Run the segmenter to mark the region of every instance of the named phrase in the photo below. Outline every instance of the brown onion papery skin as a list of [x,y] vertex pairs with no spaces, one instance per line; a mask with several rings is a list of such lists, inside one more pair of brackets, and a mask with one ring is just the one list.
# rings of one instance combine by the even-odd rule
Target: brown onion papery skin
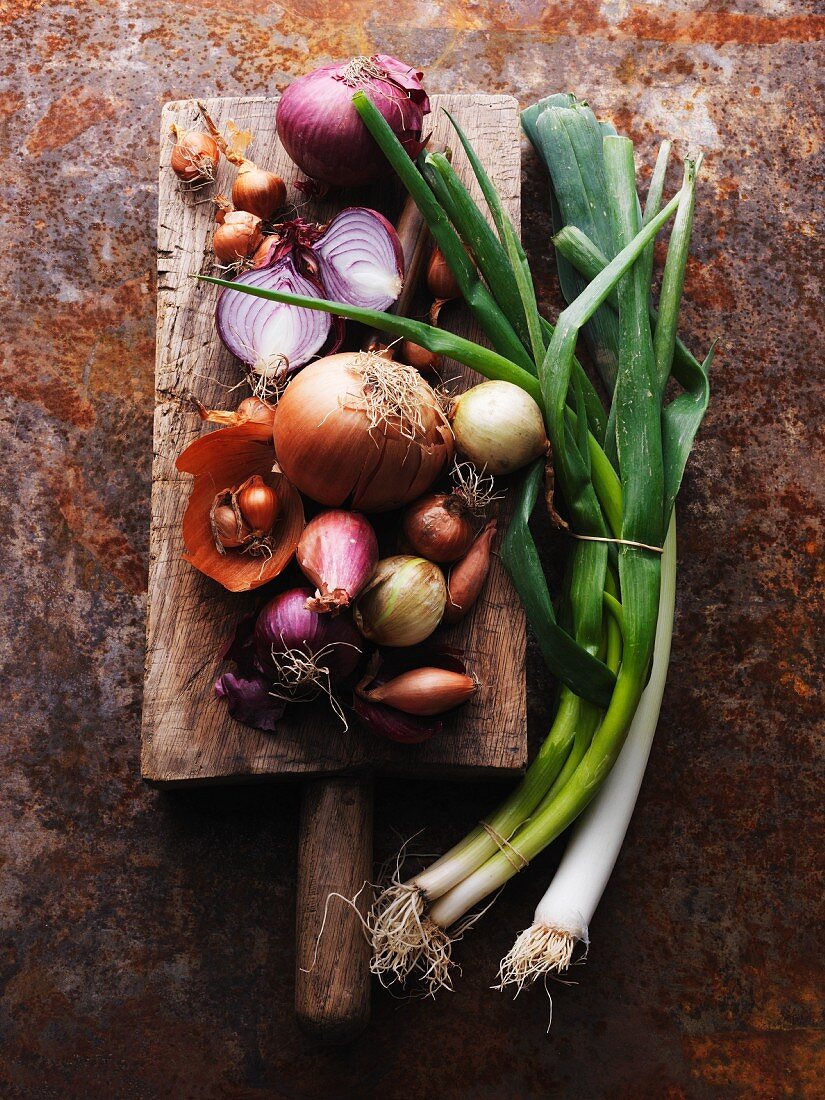
[[[247,420],[202,436],[189,445],[176,461],[178,471],[196,475],[182,523],[183,538],[186,549],[182,557],[231,592],[247,591],[262,586],[282,572],[293,556],[304,525],[303,503],[299,493],[283,476],[273,471],[274,458],[271,423]],[[271,557],[258,557],[241,553],[221,554],[215,545],[210,516],[215,497],[215,487],[239,485],[255,473],[275,490],[279,503],[279,521],[270,540]]]
[[406,541],[414,552],[431,561],[439,563],[453,562],[464,556],[473,542],[474,526],[471,516],[462,502],[452,494],[436,493],[421,498],[406,508],[402,522],[402,530]]
[[354,406],[361,399],[362,383],[356,364],[363,353],[334,354],[307,366],[293,378],[277,405],[274,427],[275,448],[280,465],[291,482],[311,499],[334,508],[345,504],[358,511],[381,512],[401,506],[426,492],[452,458],[454,449],[451,431],[445,422],[433,390],[422,378],[417,389],[421,394],[424,436],[415,444],[389,425],[373,429],[371,436],[365,411]]
[[491,520],[478,535],[466,555],[451,568],[447,583],[447,599],[443,622],[447,624],[457,623],[467,615],[477,600],[489,573],[491,554],[491,545],[496,533],[497,525],[496,520]]
[[421,716],[432,716],[441,714],[465,702],[475,694],[479,684],[470,676],[450,670],[438,668],[420,668],[407,671],[374,689],[358,692],[367,700],[386,704],[406,713]]

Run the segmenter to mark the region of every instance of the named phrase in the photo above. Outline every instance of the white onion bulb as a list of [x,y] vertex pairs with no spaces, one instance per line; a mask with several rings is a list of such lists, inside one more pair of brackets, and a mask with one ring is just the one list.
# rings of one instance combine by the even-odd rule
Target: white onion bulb
[[520,387],[506,381],[495,380],[485,382],[459,395],[454,402],[449,414],[458,449],[475,465],[493,475],[504,475],[514,472],[541,455],[546,448],[546,437],[541,410],[533,398]]

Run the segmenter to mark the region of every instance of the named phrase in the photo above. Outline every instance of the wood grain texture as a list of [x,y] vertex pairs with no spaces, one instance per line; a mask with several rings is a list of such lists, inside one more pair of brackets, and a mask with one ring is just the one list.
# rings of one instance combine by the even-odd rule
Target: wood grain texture
[[368,892],[361,889],[372,877],[372,785],[370,779],[337,778],[308,780],[303,790],[299,835],[296,928],[296,1013],[303,1030],[329,1043],[347,1043],[363,1030],[369,1020],[370,1004],[369,946],[359,917],[342,898],[352,899],[360,894],[361,910],[365,914]]
[[[198,127],[196,103],[182,100],[164,107],[159,196],[157,358],[147,651],[142,736],[142,774],[150,783],[167,784],[239,781],[286,775],[317,775],[376,770],[392,774],[476,775],[521,769],[526,761],[525,622],[518,600],[497,558],[482,600],[466,622],[439,637],[463,648],[483,687],[474,701],[449,720],[442,735],[419,747],[398,745],[371,737],[354,724],[345,733],[321,703],[294,710],[275,736],[236,724],[212,691],[220,667],[215,655],[240,618],[260,605],[268,589],[245,595],[231,595],[182,560],[181,520],[192,480],[175,469],[175,459],[204,429],[189,395],[212,407],[233,407],[246,390],[230,391],[242,380],[239,365],[220,343],[214,327],[215,289],[196,282],[189,274],[214,272],[210,244],[213,227],[209,204],[198,200],[231,189],[232,171],[222,161],[214,189],[182,196],[170,167],[169,123]],[[520,151],[516,100],[504,95],[434,96],[432,122],[435,141],[456,146],[440,104],[453,111],[479,152],[517,225],[520,217]],[[208,100],[207,108],[222,128],[231,119],[256,133],[253,156],[285,178],[290,202],[304,202],[294,183],[301,175],[279,146],[274,128],[275,100],[260,98]],[[323,220],[346,204],[372,205],[394,219],[401,207],[401,194],[392,185],[336,195],[335,203],[303,204],[302,215]],[[459,308],[443,314],[443,324],[477,338],[477,330]],[[454,150],[454,166],[476,196],[480,197],[462,150]],[[478,376],[450,363],[445,376],[470,385]]]

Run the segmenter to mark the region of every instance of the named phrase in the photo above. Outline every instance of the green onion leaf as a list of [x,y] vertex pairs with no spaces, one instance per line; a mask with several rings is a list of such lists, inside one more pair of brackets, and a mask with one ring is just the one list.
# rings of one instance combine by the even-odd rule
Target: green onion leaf
[[[613,256],[615,252],[608,212],[609,202],[604,170],[602,131],[591,110],[583,104],[574,102],[571,106],[549,106],[535,118],[536,147],[550,174],[554,204],[552,203],[554,230],[570,224],[577,225],[593,239],[606,254]],[[612,393],[615,382],[619,339],[617,321],[609,310],[600,309],[583,328],[583,334],[602,380]],[[585,282],[568,264],[557,263],[562,294],[570,304],[584,289]]]
[[226,289],[292,305],[313,309],[360,322],[374,328],[414,341],[432,352],[450,357],[490,378],[507,381],[524,388],[540,405],[541,391],[535,377],[498,353],[443,329],[397,315],[324,299],[291,294],[202,275],[194,274],[197,279]]
[[446,214],[417,168],[387,122],[364,91],[360,90],[353,95],[353,104],[367,128],[416,203],[460,288],[463,298],[497,351],[508,358],[528,372],[532,370],[532,361],[510,322],[480,278],[476,269],[463,247]]
[[[606,666],[558,625],[537,549],[528,524],[545,479],[543,460],[538,459],[522,476],[515,494],[512,518],[501,548],[501,559],[521,600],[545,661],[550,671],[576,694],[601,707],[607,707],[616,678]],[[587,550],[600,544],[582,544]]]

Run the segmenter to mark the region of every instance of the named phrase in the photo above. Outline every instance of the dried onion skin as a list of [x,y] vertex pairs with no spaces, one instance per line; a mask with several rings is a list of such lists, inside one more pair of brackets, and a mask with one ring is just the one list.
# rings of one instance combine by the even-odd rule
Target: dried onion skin
[[[184,560],[234,593],[259,587],[276,577],[293,558],[304,524],[303,504],[299,493],[280,472],[272,472],[275,461],[270,424],[249,419],[241,424],[211,432],[190,444],[179,457],[176,464],[178,470],[195,475],[195,479],[183,519]],[[234,549],[221,554],[215,544],[210,518],[216,491],[237,487],[257,473],[274,491],[278,500],[278,518],[271,536],[271,555],[267,557],[253,556]]]

